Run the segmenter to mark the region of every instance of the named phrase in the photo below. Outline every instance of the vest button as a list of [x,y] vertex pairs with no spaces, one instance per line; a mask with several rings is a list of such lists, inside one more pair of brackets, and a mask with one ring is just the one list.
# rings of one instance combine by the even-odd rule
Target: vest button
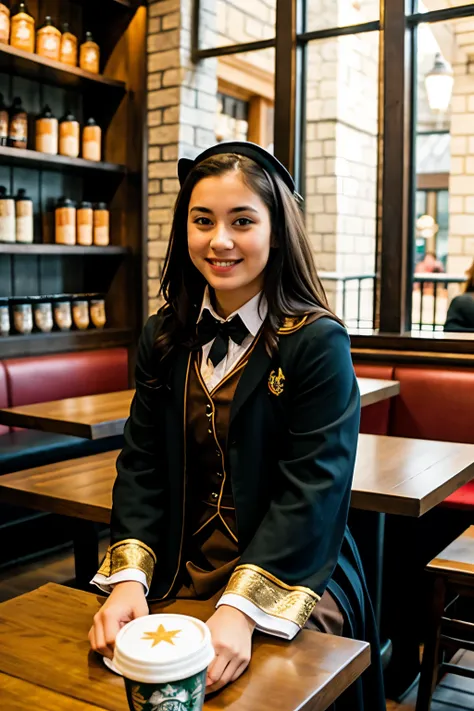
[[213,492],[211,494],[211,499],[215,501],[216,500],[217,500],[219,495],[217,494],[219,493]]
[[208,433],[211,434],[212,434],[212,430],[210,429],[208,429]]
[[220,472],[217,472],[217,476],[220,478],[224,477],[222,476],[224,475]]
[[216,450],[216,455],[219,456],[220,456],[220,451],[218,450]]

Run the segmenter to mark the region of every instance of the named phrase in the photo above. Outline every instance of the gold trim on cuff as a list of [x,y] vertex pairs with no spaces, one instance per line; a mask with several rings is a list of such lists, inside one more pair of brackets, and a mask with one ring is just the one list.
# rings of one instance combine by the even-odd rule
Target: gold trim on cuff
[[150,587],[154,569],[156,562],[156,556],[152,549],[137,539],[128,539],[117,542],[108,548],[104,559],[97,573],[108,578],[119,571],[129,568],[134,568],[142,571],[146,577],[148,588]]
[[300,628],[304,627],[316,604],[321,599],[318,595],[308,588],[300,586],[289,586],[258,566],[248,564],[236,568],[227,586],[224,594],[235,594],[246,598],[267,614],[296,623]]

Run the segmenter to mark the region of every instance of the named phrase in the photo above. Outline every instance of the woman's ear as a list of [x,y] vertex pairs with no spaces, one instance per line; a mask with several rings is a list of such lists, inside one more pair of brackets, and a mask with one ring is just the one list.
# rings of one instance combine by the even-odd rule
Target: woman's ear
[[278,248],[278,242],[275,234],[272,230],[270,242],[270,248]]

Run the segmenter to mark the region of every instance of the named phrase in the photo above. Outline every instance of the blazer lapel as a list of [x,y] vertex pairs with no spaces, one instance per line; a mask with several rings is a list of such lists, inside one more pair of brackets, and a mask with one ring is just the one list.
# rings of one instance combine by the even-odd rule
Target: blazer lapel
[[272,361],[265,348],[265,341],[262,334],[261,334],[250,356],[249,361],[244,369],[235,393],[232,405],[230,419],[230,427],[243,406],[262,379],[267,374]]

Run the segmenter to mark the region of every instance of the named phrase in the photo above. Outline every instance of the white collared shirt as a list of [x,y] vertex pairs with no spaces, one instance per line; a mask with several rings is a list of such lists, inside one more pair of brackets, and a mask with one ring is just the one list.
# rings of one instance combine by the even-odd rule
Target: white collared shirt
[[[238,314],[250,332],[239,346],[229,338],[227,355],[214,367],[208,356],[213,344],[214,339],[202,347],[202,355],[201,374],[207,388],[210,393],[242,357],[252,344],[262,325],[268,311],[268,305],[265,298],[258,294],[237,310],[224,319],[217,314],[212,306],[208,287],[206,287],[197,323],[201,320],[204,310],[209,310],[213,317],[222,322],[229,321]],[[250,617],[256,624],[256,629],[291,641],[300,629],[296,623],[265,613],[252,602],[236,594],[224,593],[215,606],[227,605],[238,609]],[[130,568],[122,570],[107,578],[103,575],[97,573],[91,581],[107,594],[111,592],[115,584],[126,581],[137,581],[142,583],[148,595],[148,588],[145,574],[140,570]]]
[[200,312],[197,323],[201,320],[203,312],[207,309],[213,317],[223,323],[230,320],[238,314],[249,331],[243,342],[239,345],[230,339],[227,354],[215,367],[208,358],[214,339],[202,347],[202,354],[201,375],[210,393],[232,369],[252,344],[262,325],[268,311],[268,306],[264,296],[260,304],[261,293],[258,294],[225,319],[217,314],[212,305],[208,287],[206,287]]

